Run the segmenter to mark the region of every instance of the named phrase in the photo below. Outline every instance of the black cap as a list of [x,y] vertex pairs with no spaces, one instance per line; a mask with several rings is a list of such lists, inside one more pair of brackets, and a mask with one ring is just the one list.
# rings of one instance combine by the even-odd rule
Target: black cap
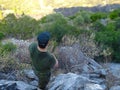
[[50,38],[50,33],[46,31],[47,32],[43,32],[39,34],[37,38],[39,45],[46,45],[48,42]]

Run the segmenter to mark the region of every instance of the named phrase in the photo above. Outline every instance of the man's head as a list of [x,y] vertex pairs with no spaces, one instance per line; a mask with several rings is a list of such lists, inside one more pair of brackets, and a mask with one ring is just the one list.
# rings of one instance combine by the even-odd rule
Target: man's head
[[38,44],[40,48],[46,48],[46,47],[48,43],[50,38],[50,33],[48,32],[43,32],[39,34],[37,38]]

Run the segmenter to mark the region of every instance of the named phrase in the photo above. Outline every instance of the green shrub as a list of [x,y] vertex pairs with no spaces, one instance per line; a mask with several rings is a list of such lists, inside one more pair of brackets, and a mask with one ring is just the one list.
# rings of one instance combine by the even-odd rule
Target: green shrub
[[79,26],[83,25],[85,21],[84,22],[84,18],[80,15],[78,16],[77,17],[73,19],[73,23],[78,26]]
[[74,31],[76,31],[76,27],[73,26],[69,24],[68,19],[62,15],[58,13],[59,14],[51,14],[46,16],[42,18],[40,22],[41,22],[41,27],[38,33],[40,33],[42,31],[49,31],[51,34],[52,39],[56,41],[58,43],[60,43],[62,39],[63,36],[67,34],[73,34]]
[[0,32],[0,40],[4,38],[5,37],[4,33]]
[[73,22],[74,23],[76,24],[74,25],[82,25],[86,23],[90,23],[91,19],[90,18],[91,13],[87,11],[80,11],[74,15],[69,17]]
[[92,28],[95,32],[104,31],[106,29],[105,26],[98,21],[97,21],[93,23]]
[[4,32],[7,37],[15,37],[21,39],[25,39],[32,38],[34,34],[39,28],[39,23],[34,19],[28,16],[24,15],[18,18],[16,18],[14,14],[10,14],[6,16],[0,23],[0,28],[2,32]]
[[114,11],[110,12],[109,17],[110,19],[114,19],[120,17],[120,9],[115,9],[117,10],[112,10]]
[[84,19],[85,24],[86,23],[90,23],[91,21],[90,17],[92,13],[91,12],[82,10],[82,12],[81,10],[78,14],[77,12],[77,15],[81,15]]
[[0,72],[8,73],[12,71],[14,71],[18,69],[19,65],[17,61],[17,60],[14,59],[13,56],[9,55],[11,54],[5,53],[1,55],[0,56]]
[[9,42],[3,45],[1,45],[1,52],[7,52],[5,53],[9,52],[13,52],[17,49],[16,45],[12,44],[14,43]]
[[48,23],[58,21],[64,21],[62,22],[67,23],[67,18],[62,15],[63,14],[57,13],[52,13],[54,14],[50,14],[44,17],[39,21],[42,23]]
[[51,38],[57,42],[58,43],[60,43],[62,39],[63,36],[67,34],[73,34],[73,33],[76,29],[76,28],[72,26],[67,23],[63,22],[65,21],[61,21],[57,20],[59,21],[55,20],[57,21],[52,23],[47,23],[43,25],[42,26],[39,33],[42,31],[49,31],[51,34]]
[[98,12],[93,14],[92,14],[90,18],[91,18],[92,22],[94,22],[100,19],[104,19],[107,18],[107,14],[102,12]]
[[115,24],[114,25],[116,30],[118,31],[119,30],[120,32],[120,17],[115,19]]
[[104,28],[105,29],[98,32],[96,32],[95,40],[100,44],[102,44],[104,48],[109,48],[107,47],[111,48],[112,53],[111,51],[112,60],[116,62],[120,62],[120,52],[119,54],[120,48],[120,29],[119,31],[116,27],[116,21],[108,23],[108,25]]
[[16,59],[13,58],[15,57],[11,54],[12,52],[13,51],[14,51],[16,47],[14,47],[16,46],[10,43],[3,45],[1,42],[0,44],[0,72],[8,73],[17,69],[18,69],[19,65]]

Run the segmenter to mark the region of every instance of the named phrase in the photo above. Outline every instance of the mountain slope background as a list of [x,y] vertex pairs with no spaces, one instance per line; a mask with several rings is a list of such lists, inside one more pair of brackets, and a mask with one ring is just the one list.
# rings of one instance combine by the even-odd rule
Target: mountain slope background
[[21,14],[25,13],[23,14],[28,14],[33,16],[40,17],[37,15],[41,15],[43,16],[50,13],[54,12],[54,9],[63,8],[78,7],[87,7],[100,6],[104,6],[108,5],[109,9],[111,7],[113,7],[109,5],[116,4],[120,4],[120,1],[118,0],[83,0],[85,1],[81,0],[34,0],[36,1],[32,0],[19,0],[21,1],[17,0],[1,0],[0,3],[0,8],[3,12],[4,13],[10,13]]

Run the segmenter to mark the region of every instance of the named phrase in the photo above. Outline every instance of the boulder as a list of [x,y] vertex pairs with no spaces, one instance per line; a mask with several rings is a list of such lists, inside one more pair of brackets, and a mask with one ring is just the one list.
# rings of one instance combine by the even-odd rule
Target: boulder
[[4,80],[0,80],[0,90],[39,90],[37,87],[33,86],[21,81],[10,81]]
[[32,69],[26,70],[28,69],[24,70],[24,75],[25,73],[26,77],[30,78],[28,79],[38,80],[38,79],[33,70]]
[[86,83],[85,88],[84,90],[103,90],[103,88],[98,84],[87,84]]
[[107,63],[106,66],[110,72],[110,74],[111,72],[114,77],[115,75],[115,77],[120,79],[120,64],[118,63]]
[[58,51],[58,57],[59,63],[59,67],[64,70],[68,73],[68,72],[79,73],[79,74],[84,73],[90,74],[90,73],[94,74],[93,73],[100,75],[104,75],[104,76],[106,75],[106,71],[103,69],[101,65],[96,62],[94,62],[96,61],[84,55],[83,52],[82,52],[79,44],[75,44],[72,46],[68,46],[60,47],[60,49]]
[[48,86],[49,90],[106,90],[101,86],[103,85],[100,85],[98,81],[91,80],[87,77],[80,75],[78,75],[73,73],[70,73],[66,74],[61,74],[57,76],[57,77],[52,80],[51,81]]
[[120,86],[113,86],[109,89],[112,90],[120,90]]

